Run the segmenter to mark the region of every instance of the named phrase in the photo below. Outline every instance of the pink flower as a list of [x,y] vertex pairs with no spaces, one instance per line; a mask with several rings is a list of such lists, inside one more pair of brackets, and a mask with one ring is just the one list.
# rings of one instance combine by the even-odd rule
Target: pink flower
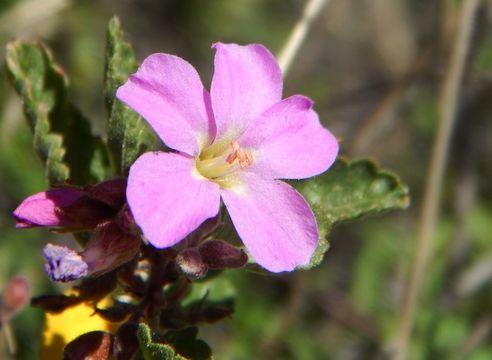
[[131,167],[128,182],[127,197],[130,208],[145,237],[156,247],[163,248],[172,246],[180,241],[207,219],[218,214],[221,197],[237,231],[248,251],[257,263],[272,272],[290,271],[309,262],[318,242],[318,232],[315,217],[307,202],[295,189],[278,179],[302,179],[317,175],[328,169],[335,160],[339,145],[332,134],[321,125],[310,98],[298,95],[281,100],[282,86],[281,72],[272,54],[263,45],[253,44],[245,46],[218,43],[213,45],[216,51],[215,68],[210,93],[204,88],[196,70],[185,60],[169,54],[154,54],[148,57],[139,68],[117,92],[117,97],[144,117],[167,146],[177,151],[176,153],[156,152],[143,154]]

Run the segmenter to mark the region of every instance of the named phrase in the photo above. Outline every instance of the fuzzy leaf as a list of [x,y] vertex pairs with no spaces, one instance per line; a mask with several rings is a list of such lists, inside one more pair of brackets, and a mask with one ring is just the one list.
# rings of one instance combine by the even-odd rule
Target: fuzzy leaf
[[102,180],[107,174],[107,158],[106,151],[101,139],[92,135],[89,122],[83,116],[67,99],[68,80],[60,66],[54,62],[52,55],[46,46],[38,42],[13,41],[7,45],[6,62],[8,75],[15,88],[23,100],[25,114],[33,132],[33,146],[45,165],[47,178],[51,184],[58,184],[69,182],[76,184],[85,184],[89,182]]
[[153,342],[151,331],[149,327],[145,323],[140,323],[137,332],[137,336],[140,347],[141,358],[145,360],[184,360],[186,359],[176,354],[174,350],[171,346],[165,344],[157,343]]
[[143,119],[135,112],[118,100],[115,101],[115,95],[117,88],[125,82],[130,74],[136,70],[136,62],[134,53],[131,44],[124,40],[120,22],[117,17],[113,17],[108,24],[107,37],[105,71],[105,87],[104,91],[106,110],[108,115],[107,126],[108,140],[116,171],[119,174],[125,174],[130,166],[140,154],[153,147],[156,142],[155,137]]
[[208,360],[212,359],[212,355],[211,350],[207,343],[197,338],[198,332],[198,328],[194,327],[191,327],[180,330],[170,330],[164,334],[163,339],[165,343],[171,344],[176,351],[187,359],[196,360]]
[[137,332],[137,336],[140,347],[140,358],[147,360],[213,360],[211,350],[207,343],[197,338],[198,330],[196,327],[190,327],[180,330],[170,330],[165,333],[160,342],[156,342],[152,335],[151,329],[144,323],[140,323]]
[[308,269],[318,265],[322,261],[324,254],[329,247],[326,237],[332,226],[338,223],[389,210],[406,208],[409,204],[408,189],[400,181],[396,175],[388,171],[379,169],[376,164],[368,160],[357,160],[350,162],[339,158],[329,170],[320,176],[295,184],[297,188],[311,205],[316,216],[320,232],[320,243],[309,265],[303,268]]
[[330,224],[334,224],[389,210],[406,208],[409,204],[408,190],[400,181],[396,175],[388,171],[379,169],[374,163],[368,160],[357,160],[350,162],[339,158],[330,169],[320,176],[301,182],[297,187],[311,205],[320,219],[327,219]]

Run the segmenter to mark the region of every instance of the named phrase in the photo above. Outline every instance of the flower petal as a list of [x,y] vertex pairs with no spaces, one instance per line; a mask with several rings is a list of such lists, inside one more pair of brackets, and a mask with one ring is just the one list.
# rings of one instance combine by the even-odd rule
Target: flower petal
[[210,105],[210,95],[204,88],[197,72],[188,62],[176,56],[158,53],[146,58],[136,73],[130,76],[127,82],[117,90],[117,97],[145,118],[167,146],[191,155],[197,155],[201,147],[212,141],[215,135],[215,125]]
[[61,246],[48,243],[45,247],[43,251],[44,256],[47,262],[45,265],[45,270],[53,281],[67,282],[76,280],[88,275],[88,266],[79,253],[65,246]]
[[243,174],[242,179],[243,183],[239,186],[221,191],[222,197],[237,231],[249,252],[259,265],[272,272],[290,271],[299,266],[308,264],[317,245],[318,235],[316,221],[313,213],[305,199],[295,190],[287,184],[277,180],[266,180],[254,174]]
[[241,147],[252,151],[253,163],[247,169],[268,178],[277,178],[300,179],[317,175],[325,171],[332,165],[338,153],[338,143],[335,137],[320,124],[317,114],[312,110],[313,102],[307,97],[297,95],[288,98],[276,104],[255,120],[238,141]]
[[217,43],[212,46],[216,49],[215,62],[215,70],[211,85],[211,97],[217,128],[217,138],[221,139],[223,135],[231,133],[238,135],[260,114],[281,99],[282,87],[281,71],[273,55],[263,45],[255,44],[245,46]]
[[199,226],[206,219],[214,216],[218,213],[220,204],[220,194],[218,185],[198,175],[194,166],[194,159],[178,154],[159,152],[143,154],[130,168],[127,191],[127,200],[136,222],[142,230],[144,235],[151,244],[159,248],[169,247],[180,241]]

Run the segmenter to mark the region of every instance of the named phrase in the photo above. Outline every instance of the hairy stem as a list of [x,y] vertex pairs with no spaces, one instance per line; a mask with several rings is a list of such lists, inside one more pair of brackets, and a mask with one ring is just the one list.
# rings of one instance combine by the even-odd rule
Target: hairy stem
[[284,76],[285,77],[296,55],[297,55],[310,27],[314,20],[320,13],[322,8],[329,0],[309,0],[305,5],[302,16],[293,29],[287,41],[278,55],[278,62]]
[[417,239],[416,252],[411,271],[409,281],[406,288],[402,313],[396,336],[396,341],[391,358],[395,360],[407,359],[408,345],[415,318],[418,301],[421,295],[423,282],[432,250],[432,239],[439,212],[439,205],[444,173],[452,132],[455,122],[459,101],[459,92],[462,81],[467,55],[469,50],[475,15],[481,0],[464,0],[460,12],[460,19],[456,34],[451,58],[442,89],[439,106],[439,125],[433,146],[426,183]]

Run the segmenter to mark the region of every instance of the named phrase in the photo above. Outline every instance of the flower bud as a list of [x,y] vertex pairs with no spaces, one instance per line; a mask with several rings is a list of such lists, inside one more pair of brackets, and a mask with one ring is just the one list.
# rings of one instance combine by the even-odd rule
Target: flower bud
[[28,197],[16,208],[13,214],[17,221],[16,228],[23,228],[37,227],[41,226],[62,228],[66,230],[72,230],[89,229],[94,227],[103,219],[108,218],[114,215],[116,211],[106,204],[100,201],[90,198],[81,190],[69,187],[59,187],[45,192],[41,192]]
[[9,280],[2,292],[0,299],[0,326],[7,322],[28,304],[30,296],[30,284],[26,278],[18,276]]
[[243,267],[248,262],[248,255],[242,250],[222,240],[208,240],[201,244],[198,250],[203,260],[210,268],[214,269],[237,268]]
[[43,251],[44,256],[47,261],[45,265],[45,270],[53,281],[57,281],[66,282],[75,280],[87,276],[88,272],[88,266],[79,253],[65,246],[60,246],[48,243],[45,247]]
[[141,243],[140,237],[124,230],[121,226],[114,221],[108,221],[98,225],[86,246],[85,250],[80,253],[86,263],[87,263],[90,275],[98,276],[108,272],[133,259],[138,254]]
[[203,278],[207,274],[208,268],[207,264],[203,260],[199,252],[196,248],[189,248],[184,250],[183,250],[177,255],[175,260],[178,270],[184,274],[187,277],[192,280]]
[[112,357],[113,341],[114,336],[111,333],[103,331],[92,331],[81,335],[66,345],[63,354],[63,359],[66,360],[93,359],[109,359]]
[[44,250],[44,255],[47,261],[45,269],[52,280],[65,282],[74,280],[88,276],[99,276],[112,270],[134,258],[139,252],[141,242],[139,237],[122,229],[115,221],[107,221],[98,225],[82,252],[77,252],[64,246],[59,246],[48,243]]

